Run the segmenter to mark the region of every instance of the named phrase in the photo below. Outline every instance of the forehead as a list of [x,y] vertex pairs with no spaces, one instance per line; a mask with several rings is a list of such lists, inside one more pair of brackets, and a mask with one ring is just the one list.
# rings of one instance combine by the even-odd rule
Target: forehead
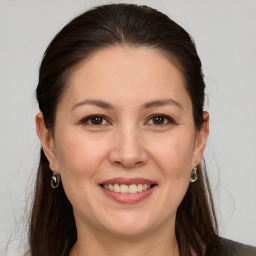
[[183,76],[165,53],[159,50],[145,47],[127,47],[115,46],[110,48],[106,48],[99,50],[84,60],[75,71],[71,74],[67,88],[61,100],[66,105],[71,105],[86,98],[98,98],[117,103],[119,102],[136,100],[136,104],[143,103],[147,98],[147,101],[154,100],[157,98],[165,98],[169,96],[186,104],[190,104],[190,100],[187,92],[185,88]]

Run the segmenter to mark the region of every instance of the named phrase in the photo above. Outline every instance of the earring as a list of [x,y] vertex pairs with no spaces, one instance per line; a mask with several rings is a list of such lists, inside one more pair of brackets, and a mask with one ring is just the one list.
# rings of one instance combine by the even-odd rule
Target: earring
[[196,181],[198,177],[197,173],[197,169],[198,168],[194,167],[191,174],[190,182],[195,182]]
[[51,183],[50,181],[52,188],[57,188],[59,186],[60,182],[60,176],[55,173],[54,168],[51,170]]

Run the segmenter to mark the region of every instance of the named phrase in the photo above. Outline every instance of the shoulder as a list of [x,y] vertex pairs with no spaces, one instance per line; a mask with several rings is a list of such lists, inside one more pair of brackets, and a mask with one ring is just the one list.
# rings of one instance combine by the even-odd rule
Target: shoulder
[[256,247],[251,246],[236,242],[228,239],[220,238],[219,241],[219,251],[218,256],[256,256]]

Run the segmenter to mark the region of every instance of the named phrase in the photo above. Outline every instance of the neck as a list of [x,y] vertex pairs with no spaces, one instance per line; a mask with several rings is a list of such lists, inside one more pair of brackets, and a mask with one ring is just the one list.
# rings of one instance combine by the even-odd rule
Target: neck
[[173,231],[166,229],[165,231],[155,230],[146,234],[135,236],[124,236],[109,234],[105,234],[102,232],[93,233],[89,232],[81,232],[81,230],[78,230],[78,237],[77,241],[71,251],[69,256],[83,256],[90,255],[113,256],[139,256],[143,255],[148,256],[179,256],[179,249],[174,230]]

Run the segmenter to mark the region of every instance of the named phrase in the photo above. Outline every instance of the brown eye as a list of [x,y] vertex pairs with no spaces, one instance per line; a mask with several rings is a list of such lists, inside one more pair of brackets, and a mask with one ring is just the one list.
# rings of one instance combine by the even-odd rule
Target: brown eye
[[153,124],[158,125],[163,125],[165,122],[165,118],[162,116],[156,116],[152,118]]
[[176,123],[172,117],[166,115],[160,114],[156,114],[154,115],[148,120],[147,124],[151,125],[160,126],[160,127],[163,126],[172,124],[176,124]]
[[90,119],[90,123],[93,125],[102,125],[103,121],[103,118],[101,117],[94,117]]
[[89,116],[81,120],[81,123],[84,125],[97,126],[101,126],[109,124],[109,122],[107,121],[105,117],[98,115],[93,115]]

